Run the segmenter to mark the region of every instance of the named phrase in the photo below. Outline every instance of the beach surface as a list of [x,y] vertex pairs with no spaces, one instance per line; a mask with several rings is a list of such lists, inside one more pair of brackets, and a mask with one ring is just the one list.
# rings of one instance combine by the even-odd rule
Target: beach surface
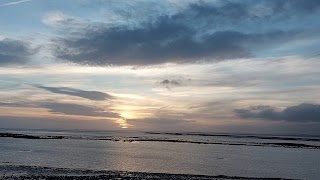
[[319,169],[320,165],[320,138],[316,136],[292,136],[258,135],[228,134],[189,133],[137,132],[79,131],[22,131],[2,130],[0,134],[0,179],[301,179],[316,180],[320,179]]
[[179,174],[153,173],[134,172],[118,171],[100,171],[80,169],[56,168],[49,167],[31,166],[17,165],[13,165],[9,163],[0,163],[0,178],[4,180],[18,180],[22,179],[37,180],[49,180],[53,179],[70,180],[79,180],[102,179],[110,179],[125,180],[134,179],[138,180],[149,179],[155,179],[159,180],[164,179],[183,179],[188,180],[186,179],[201,180],[199,179],[208,180],[210,179],[215,180],[222,180],[237,179],[244,180],[248,179],[269,180],[279,180],[282,178],[268,178],[248,177],[226,176],[222,175],[212,176],[199,175]]

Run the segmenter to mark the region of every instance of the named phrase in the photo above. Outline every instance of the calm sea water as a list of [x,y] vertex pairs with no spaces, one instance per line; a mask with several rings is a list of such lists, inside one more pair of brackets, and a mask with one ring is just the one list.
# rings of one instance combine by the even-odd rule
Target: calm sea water
[[15,164],[68,168],[79,168],[101,170],[114,170],[144,172],[173,173],[188,174],[211,175],[220,175],[254,177],[268,177],[304,179],[320,179],[320,149],[276,147],[252,146],[244,146],[205,144],[179,143],[169,142],[155,142],[151,141],[145,142],[131,142],[96,140],[93,138],[102,137],[131,138],[164,139],[190,140],[194,141],[215,142],[290,142],[320,145],[319,141],[289,140],[229,137],[218,137],[185,135],[149,134],[134,132],[81,132],[27,131],[23,132],[19,131],[21,133],[39,135],[60,135],[74,137],[71,139],[30,139],[0,138],[0,162],[9,162]]

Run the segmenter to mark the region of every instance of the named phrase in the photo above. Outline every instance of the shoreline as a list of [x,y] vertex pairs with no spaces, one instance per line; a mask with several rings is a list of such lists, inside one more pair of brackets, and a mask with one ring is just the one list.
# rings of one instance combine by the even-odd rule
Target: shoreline
[[137,180],[148,179],[155,179],[159,180],[162,179],[166,180],[173,179],[185,179],[201,180],[199,179],[207,180],[211,179],[222,180],[231,180],[229,179],[246,180],[288,180],[290,179],[278,178],[272,178],[250,177],[231,176],[221,175],[212,176],[204,175],[180,174],[157,173],[141,172],[118,171],[96,170],[82,169],[60,168],[50,167],[34,166],[20,165],[16,165],[9,163],[3,162],[5,163],[0,163],[0,179],[7,180],[14,180],[27,179],[31,180],[35,179],[40,180],[48,180],[55,179],[72,180],[101,179],[113,179],[124,180],[133,179]]

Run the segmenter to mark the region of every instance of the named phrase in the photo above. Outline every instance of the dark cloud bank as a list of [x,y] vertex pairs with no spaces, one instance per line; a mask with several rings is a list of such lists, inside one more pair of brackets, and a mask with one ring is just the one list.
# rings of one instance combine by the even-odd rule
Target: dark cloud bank
[[49,87],[45,86],[35,85],[35,87],[46,90],[53,93],[62,94],[73,96],[81,97],[86,99],[100,101],[101,101],[113,98],[112,97],[112,96],[106,93],[101,92],[97,91],[87,91],[73,88],[61,87]]
[[[187,63],[201,61],[213,61],[227,59],[240,58],[253,56],[254,51],[287,42],[300,36],[299,31],[294,28],[288,29],[284,25],[274,29],[272,23],[277,23],[298,17],[293,15],[305,16],[319,9],[320,1],[298,1],[272,0],[270,1],[222,1],[219,6],[202,2],[190,4],[188,8],[174,15],[162,15],[149,22],[143,22],[139,27],[121,26],[106,26],[102,25],[86,24],[84,28],[76,29],[72,35],[54,39],[56,46],[52,49],[56,57],[66,61],[80,64],[99,65],[148,65],[159,64],[168,62],[181,63]],[[268,7],[270,12],[263,14],[255,14],[248,9],[263,6],[257,12],[263,10],[263,7]],[[269,25],[267,29],[254,32],[250,30],[254,27]]]
[[269,106],[259,106],[253,107],[246,109],[238,109],[234,110],[237,116],[238,116],[242,118],[252,118],[269,120],[278,121],[283,120],[291,122],[320,122],[320,105],[304,103],[299,105],[294,106],[290,106],[281,111],[276,111],[273,107]]

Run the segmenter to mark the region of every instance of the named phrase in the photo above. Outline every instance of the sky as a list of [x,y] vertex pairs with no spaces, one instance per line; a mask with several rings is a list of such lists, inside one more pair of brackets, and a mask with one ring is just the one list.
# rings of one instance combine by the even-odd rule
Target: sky
[[320,0],[314,0],[121,0],[0,0],[0,128],[35,129],[89,129],[112,130],[167,131],[182,131],[234,133],[320,134]]

